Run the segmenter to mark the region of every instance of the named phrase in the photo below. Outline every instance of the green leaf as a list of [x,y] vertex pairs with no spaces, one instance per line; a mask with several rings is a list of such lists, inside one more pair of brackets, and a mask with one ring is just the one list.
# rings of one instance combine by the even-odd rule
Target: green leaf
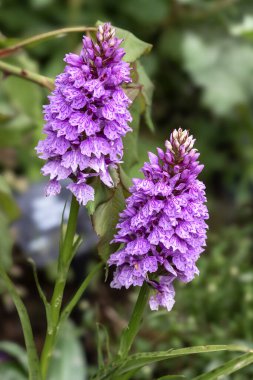
[[150,52],[152,48],[152,45],[141,40],[136,37],[135,35],[128,31],[120,28],[115,28],[117,37],[124,40],[121,45],[121,46],[125,51],[126,53],[123,59],[128,62],[134,62],[141,57],[141,56]]
[[[128,31],[120,28],[115,27],[117,37],[124,40],[121,45],[121,46],[125,51],[126,53],[123,59],[127,62],[134,62],[141,57],[141,56],[150,52],[152,48],[152,45],[141,40],[136,37],[135,35]],[[101,21],[97,21],[96,26],[103,24]]]
[[103,347],[103,338],[102,331],[101,331],[99,323],[96,323],[97,335],[97,351],[98,365],[99,369],[103,368],[104,367],[103,352],[102,345]]
[[[3,91],[5,92],[11,104],[15,109],[16,112],[20,112],[25,114],[34,124],[42,121],[42,114],[41,110],[42,98],[43,93],[41,88],[33,83],[18,77],[10,76],[3,82],[2,87]],[[38,66],[26,53],[22,53],[16,57],[9,60],[8,64],[9,63],[30,71],[36,73],[38,72]]]
[[124,193],[127,195],[130,195],[129,189],[132,185],[132,179],[126,173],[122,167],[123,166],[119,166],[119,172],[120,180],[121,184],[124,189]]
[[215,352],[222,351],[245,351],[248,349],[243,347],[232,345],[211,345],[209,346],[198,346],[186,348],[178,349],[172,349],[164,352],[162,351],[160,352],[135,354],[129,357],[125,366],[121,369],[120,373],[124,373],[126,369],[140,368],[144,365],[171,358],[176,357],[189,355],[201,353]]
[[28,378],[27,374],[24,373],[21,368],[14,363],[12,362],[4,362],[0,363],[0,369],[1,379],[6,380],[27,380]]
[[30,320],[25,306],[14,285],[4,269],[2,265],[0,265],[0,276],[5,286],[8,290],[11,296],[17,310],[20,320],[22,327],[22,329],[24,336],[27,353],[28,358],[29,374],[29,379],[34,380],[41,380],[39,361],[32,330]]
[[97,378],[100,380],[108,378],[112,373],[120,376],[131,371],[156,362],[177,357],[195,354],[204,353],[216,352],[223,351],[239,351],[246,352],[250,350],[246,347],[239,346],[233,345],[211,345],[207,346],[197,346],[179,349],[171,349],[167,351],[140,353],[128,356],[126,359],[113,362],[106,370],[101,372]]
[[145,109],[144,113],[145,119],[147,125],[150,129],[152,131],[156,130],[152,121],[151,115],[152,97],[153,99],[154,86],[147,74],[144,68],[141,64],[140,62],[136,62],[136,67],[138,75],[138,83],[140,84],[141,88],[141,93],[143,97],[145,105]]
[[238,24],[233,25],[230,27],[230,31],[232,35],[236,36],[240,36],[253,38],[253,17],[250,15],[245,15],[242,22]]
[[19,209],[15,201],[12,196],[11,191],[4,177],[0,175],[0,244],[1,260],[1,264],[6,271],[11,267],[12,261],[12,252],[13,240],[10,232],[9,223],[16,219],[20,213]]
[[141,107],[141,100],[139,96],[138,96],[133,103],[130,109],[131,114],[133,119],[130,126],[132,128],[132,132],[127,133],[123,140],[124,148],[124,154],[122,167],[126,174],[131,178],[131,169],[139,163],[138,144],[138,139],[140,123]]
[[94,229],[97,234],[99,238],[98,247],[98,252],[104,262],[109,258],[110,253],[115,252],[116,248],[116,244],[110,244],[116,231],[116,225],[118,222],[119,217],[119,213],[123,211],[125,204],[124,190],[120,183],[117,188],[109,190],[106,195],[108,197],[107,200],[97,206],[92,216],[92,221]]
[[186,379],[186,377],[182,375],[167,375],[160,377],[157,379],[155,380],[182,380]]
[[129,16],[125,18],[131,17],[130,18],[133,24],[134,21],[138,24],[147,25],[152,28],[156,25],[161,25],[166,19],[166,15],[169,13],[170,1],[156,0],[155,3],[144,0],[129,0],[121,3],[121,5],[123,14]]
[[27,372],[28,366],[27,355],[25,351],[22,347],[15,343],[7,341],[1,341],[0,344],[0,352],[3,352],[16,359],[17,363],[22,367],[25,372]]
[[0,210],[8,217],[9,221],[13,221],[14,220],[19,216],[20,212],[18,207],[12,196],[11,191],[8,185],[3,176],[0,176]]
[[31,263],[33,271],[35,282],[39,295],[44,305],[45,310],[46,314],[47,322],[47,326],[48,330],[50,330],[52,329],[51,312],[51,306],[49,302],[47,301],[46,296],[43,290],[40,285],[36,268],[36,265],[34,261],[30,258],[27,260]]
[[73,324],[69,321],[64,323],[61,327],[57,340],[55,349],[49,367],[48,380],[70,380],[83,380],[87,379],[86,364],[85,365],[84,353],[81,346],[76,334],[76,331]]
[[229,116],[234,107],[250,102],[252,94],[253,81],[252,77],[253,65],[253,48],[241,41],[239,45],[235,40],[222,39],[212,42],[203,40],[197,35],[188,33],[184,37],[182,44],[182,50],[185,70],[190,74],[195,84],[203,90],[202,97],[203,104],[208,107],[219,116]]
[[[120,376],[120,380],[129,380],[133,379],[133,376],[138,372],[138,368],[137,371],[135,368],[134,370],[129,372],[125,374]],[[114,377],[113,375],[111,380],[118,380],[118,376],[117,373]]]
[[100,323],[96,323],[97,331],[97,343],[98,361],[99,367],[100,369],[104,367],[104,352],[106,352],[107,358],[106,356],[106,361],[110,360],[111,359],[110,348],[110,343],[108,331],[104,325]]
[[220,380],[225,376],[229,375],[253,363],[253,352],[252,352],[240,356],[229,361],[223,365],[207,373],[201,375],[194,378],[194,380],[215,380],[220,379]]
[[0,147],[6,148],[7,147],[14,147],[20,150],[23,148],[24,150],[23,144],[27,144],[27,133],[32,130],[32,126],[31,121],[26,115],[22,114],[18,114],[8,118],[5,122],[1,123],[0,136]]
[[1,261],[1,265],[6,269],[4,270],[9,270],[12,264],[12,252],[13,240],[10,232],[9,225],[8,221],[5,215],[1,212],[0,213],[0,243]]

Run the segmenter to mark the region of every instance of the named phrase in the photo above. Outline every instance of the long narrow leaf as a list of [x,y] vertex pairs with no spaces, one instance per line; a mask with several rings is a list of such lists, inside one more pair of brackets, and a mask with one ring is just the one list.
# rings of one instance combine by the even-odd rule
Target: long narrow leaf
[[100,324],[98,323],[96,323],[97,335],[97,354],[99,370],[100,369],[104,367],[103,350],[102,348],[103,344],[103,339],[102,334],[100,328]]
[[47,322],[48,329],[50,330],[52,329],[51,312],[51,306],[49,302],[48,302],[44,293],[43,290],[40,285],[36,268],[35,263],[30,257],[28,260],[32,266],[35,282],[38,292],[40,297],[43,302],[46,314]]
[[210,345],[206,346],[197,346],[179,349],[172,349],[167,351],[140,353],[129,356],[126,360],[118,360],[112,363],[106,370],[98,372],[97,376],[95,378],[100,380],[105,379],[109,379],[111,375],[116,373],[119,377],[120,376],[131,371],[156,362],[177,357],[195,354],[204,353],[224,351],[235,351],[248,352],[249,350],[247,347],[235,345]]
[[135,354],[129,357],[126,362],[119,371],[119,374],[122,374],[126,372],[135,368],[140,368],[148,364],[175,357],[184,356],[193,354],[213,352],[222,351],[248,351],[248,349],[244,347],[233,345],[212,345],[208,346],[198,346],[186,348],[178,349],[173,349],[166,351],[146,353]]
[[5,271],[0,264],[0,274],[6,287],[11,295],[13,301],[18,312],[21,323],[25,341],[27,352],[28,357],[29,373],[29,380],[40,380],[41,378],[39,362],[38,356],[34,341],[33,334],[31,326],[30,321],[26,308],[15,287],[11,280]]
[[227,362],[221,366],[207,373],[201,375],[193,379],[196,380],[213,380],[222,379],[224,375],[225,376],[229,375],[253,363],[253,352],[248,353],[235,358]]
[[28,371],[28,366],[27,355],[24,349],[20,346],[15,343],[8,341],[3,341],[1,342],[0,343],[0,352],[3,352],[12,357],[16,359],[16,360],[21,366],[23,370],[27,373]]

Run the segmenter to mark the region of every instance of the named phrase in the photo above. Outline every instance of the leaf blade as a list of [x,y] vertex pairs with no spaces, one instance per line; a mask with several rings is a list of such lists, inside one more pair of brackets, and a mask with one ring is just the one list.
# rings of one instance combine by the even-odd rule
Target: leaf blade
[[221,366],[205,374],[203,374],[194,378],[193,380],[216,380],[221,377],[219,376],[224,376],[229,375],[253,363],[253,352],[250,352],[233,359],[227,362]]

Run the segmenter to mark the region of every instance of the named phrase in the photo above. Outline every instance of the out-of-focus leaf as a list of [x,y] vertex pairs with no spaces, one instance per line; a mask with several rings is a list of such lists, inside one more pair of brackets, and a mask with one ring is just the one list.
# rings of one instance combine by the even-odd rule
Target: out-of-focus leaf
[[[156,0],[155,5],[151,2],[144,0],[129,0],[122,3],[123,11],[128,15],[129,15],[135,20],[144,24],[152,26],[153,24],[157,24],[162,21],[166,18],[168,13],[168,9],[170,6],[170,2],[163,0]],[[136,11],[137,9],[141,9],[141,12]]]
[[16,359],[17,363],[19,363],[22,367],[24,371],[27,371],[28,367],[28,365],[27,356],[25,351],[22,347],[15,343],[7,341],[1,341],[0,344],[0,352],[2,352],[8,354],[8,356],[10,356]]
[[8,47],[12,45],[18,41],[18,39],[16,38],[6,38],[1,35],[0,36],[0,48],[3,48]]
[[182,56],[182,50],[181,46],[182,42],[182,34],[179,30],[169,29],[170,30],[165,30],[163,34],[161,35],[158,47],[162,55],[167,58],[171,58],[175,60],[176,61],[180,61],[180,60]]
[[27,115],[23,114],[18,114],[10,118],[1,124],[0,133],[0,147],[13,147],[22,148],[21,143],[27,138],[27,134],[32,128],[31,121]]
[[97,355],[98,365],[99,369],[102,369],[104,367],[103,350],[103,334],[98,323],[96,324],[97,328]]
[[252,93],[253,81],[252,77],[253,65],[253,47],[242,43],[239,46],[236,42],[223,39],[214,43],[206,42],[198,36],[194,34],[186,34],[182,44],[182,50],[185,70],[192,76],[194,82],[203,89],[203,103],[210,108],[218,115],[222,116],[227,115],[232,111],[235,106],[247,103]]
[[241,36],[246,37],[253,38],[253,17],[250,15],[245,15],[242,22],[238,24],[233,25],[230,27],[230,31],[232,35],[237,36]]
[[78,340],[77,334],[73,324],[70,321],[66,322],[62,326],[60,330],[51,362],[49,367],[48,380],[70,380],[83,380],[87,379],[87,375],[85,359],[84,353],[81,346],[80,342]]
[[140,84],[141,88],[141,93],[143,97],[145,104],[145,109],[144,114],[147,125],[150,129],[152,131],[154,131],[154,125],[151,116],[151,110],[153,94],[154,90],[154,86],[147,74],[144,68],[139,61],[138,63],[137,61],[136,65],[138,76],[138,83]]
[[53,0],[30,0],[30,2],[34,7],[35,8],[40,9],[38,8],[43,8],[47,6],[48,6],[53,3]]
[[106,328],[103,324],[97,323],[97,345],[98,361],[99,367],[100,369],[104,367],[104,353],[105,351],[107,356],[106,359],[107,361],[110,360],[110,343],[109,336],[108,332]]
[[253,354],[252,352],[240,356],[229,361],[223,365],[207,373],[201,375],[194,378],[194,380],[214,380],[221,379],[225,376],[229,375],[253,363]]
[[[24,79],[12,76],[10,76],[2,82],[2,89],[8,97],[10,102],[16,111],[16,112],[23,113],[29,117],[30,117],[34,124],[35,123],[41,120],[42,116],[41,110],[42,98],[42,89],[38,86]],[[16,57],[9,60],[10,63],[24,68],[33,72],[38,72],[38,67],[33,60],[31,60],[24,52]]]
[[186,377],[182,375],[166,375],[161,377],[160,377],[157,379],[155,380],[186,380]]
[[28,378],[27,374],[24,373],[21,368],[14,363],[12,362],[4,362],[0,363],[0,371],[1,379],[6,380],[27,380]]
[[0,210],[7,216],[9,221],[13,221],[15,219],[19,216],[19,209],[17,205],[12,196],[10,189],[5,180],[1,175],[0,178]]
[[[141,40],[129,31],[119,28],[116,27],[115,30],[116,30],[116,34],[118,38],[123,39],[121,46],[125,51],[126,53],[123,59],[127,62],[134,62],[141,57],[141,56],[150,52],[152,48],[152,45]],[[97,26],[103,23],[101,21],[97,21],[96,26]]]

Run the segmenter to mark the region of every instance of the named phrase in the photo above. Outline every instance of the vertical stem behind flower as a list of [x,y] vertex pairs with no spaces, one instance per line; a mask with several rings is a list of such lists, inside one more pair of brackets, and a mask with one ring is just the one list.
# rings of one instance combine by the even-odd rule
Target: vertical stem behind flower
[[50,319],[47,329],[46,337],[41,357],[41,365],[42,379],[46,380],[48,371],[49,363],[51,359],[54,347],[59,324],[59,320],[62,303],[63,295],[67,279],[69,267],[73,256],[73,244],[76,230],[77,220],[79,205],[74,195],[72,198],[69,218],[66,232],[63,243],[61,247],[58,259],[58,272],[53,294],[50,305],[51,308]]
[[140,325],[142,321],[143,315],[147,302],[149,295],[149,286],[145,281],[140,290],[137,300],[128,325],[124,331],[120,342],[120,346],[119,350],[118,355],[122,358],[126,357],[129,351],[140,328]]

